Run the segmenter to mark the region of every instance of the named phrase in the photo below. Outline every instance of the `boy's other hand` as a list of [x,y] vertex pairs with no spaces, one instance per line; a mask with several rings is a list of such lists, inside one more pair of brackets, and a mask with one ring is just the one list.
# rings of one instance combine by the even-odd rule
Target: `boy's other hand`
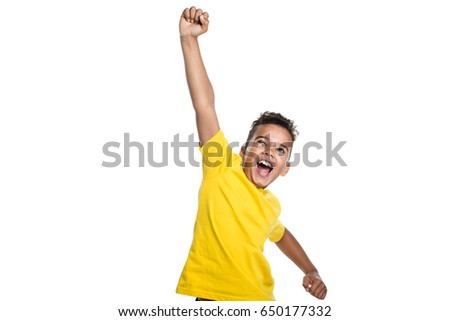
[[324,299],[327,293],[327,289],[324,283],[317,272],[309,272],[304,276],[303,281],[303,286],[307,292],[319,299]]
[[180,31],[180,36],[189,36],[196,37],[206,32],[207,32],[209,23],[209,16],[207,12],[203,12],[202,10],[195,7],[186,8],[181,15],[179,27]]

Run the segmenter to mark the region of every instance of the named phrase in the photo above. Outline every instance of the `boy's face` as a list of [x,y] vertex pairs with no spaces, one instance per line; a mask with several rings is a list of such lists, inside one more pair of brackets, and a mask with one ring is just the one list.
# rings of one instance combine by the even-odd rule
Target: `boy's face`
[[264,125],[259,125],[254,135],[251,139],[247,148],[242,147],[240,153],[243,160],[243,170],[248,179],[256,186],[264,189],[280,176],[285,176],[289,169],[288,159],[292,148],[292,141],[291,136],[288,130],[280,126],[272,124],[266,124]]

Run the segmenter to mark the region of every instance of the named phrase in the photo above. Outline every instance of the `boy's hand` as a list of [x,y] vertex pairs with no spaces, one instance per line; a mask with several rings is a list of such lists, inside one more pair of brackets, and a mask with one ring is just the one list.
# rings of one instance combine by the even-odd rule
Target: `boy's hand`
[[179,27],[180,32],[180,36],[189,36],[196,37],[208,31],[209,19],[208,21],[209,16],[207,12],[203,12],[202,10],[195,7],[186,8],[181,15]]
[[324,299],[327,293],[327,289],[324,283],[317,272],[309,272],[304,276],[303,281],[303,286],[307,292],[319,299]]

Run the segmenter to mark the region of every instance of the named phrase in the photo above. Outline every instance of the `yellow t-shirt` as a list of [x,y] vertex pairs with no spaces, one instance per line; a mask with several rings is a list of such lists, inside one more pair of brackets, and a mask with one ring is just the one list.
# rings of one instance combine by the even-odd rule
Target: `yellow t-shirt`
[[203,156],[203,179],[199,193],[199,203],[192,245],[177,287],[177,293],[214,300],[274,300],[273,291],[274,283],[269,265],[263,254],[264,244],[268,237],[273,243],[279,241],[284,233],[284,227],[278,219],[281,210],[279,202],[271,192],[257,187],[245,176],[241,164],[242,160],[240,156],[232,152],[221,129],[200,149]]

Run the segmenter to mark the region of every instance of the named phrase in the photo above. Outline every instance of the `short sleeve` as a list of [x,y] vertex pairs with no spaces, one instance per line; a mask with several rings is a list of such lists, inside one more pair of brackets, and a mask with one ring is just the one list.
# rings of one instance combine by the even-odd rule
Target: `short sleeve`
[[277,220],[274,225],[274,227],[270,233],[269,234],[269,240],[272,242],[276,242],[280,241],[284,234],[285,230],[285,228],[282,223],[278,220]]
[[233,155],[232,150],[221,129],[215,135],[202,146],[200,147],[200,151],[202,154],[202,163],[203,175],[205,176],[217,174],[227,168],[232,168]]

